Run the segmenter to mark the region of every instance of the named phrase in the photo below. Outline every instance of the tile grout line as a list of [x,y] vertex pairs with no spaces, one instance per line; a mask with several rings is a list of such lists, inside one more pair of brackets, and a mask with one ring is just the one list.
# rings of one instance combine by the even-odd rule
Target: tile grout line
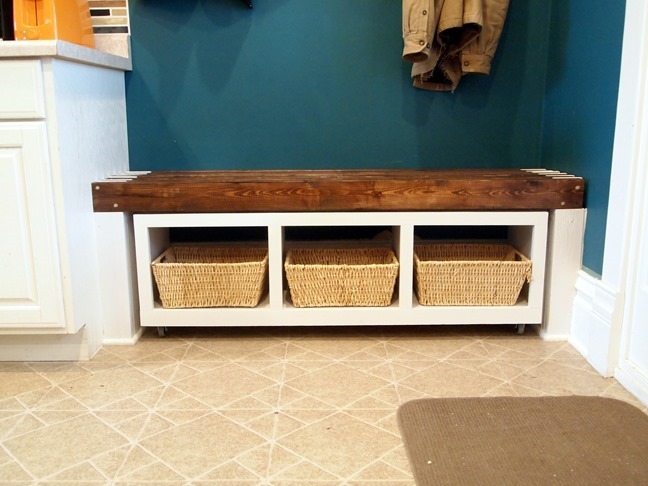
[[[186,480],[191,480],[179,471],[177,471],[154,453],[143,446],[140,443],[142,439],[142,434],[151,421],[151,415],[157,415],[155,411],[165,392],[171,387],[171,383],[181,364],[182,358],[178,361],[176,361],[175,368],[172,374],[169,382],[163,382],[163,389],[152,408],[147,405],[147,415],[135,439],[130,440],[130,445],[128,451],[124,456],[120,465],[116,468],[114,480],[115,479],[119,478],[121,472],[127,462],[128,458],[133,451],[138,447],[140,448],[181,477]],[[130,474],[149,466],[150,463],[139,468],[137,468],[129,472]],[[183,356],[183,357],[187,355],[188,347]],[[174,423],[173,428],[178,427]]]
[[[125,438],[129,445],[129,449],[122,460],[121,464],[115,469],[114,477],[110,479],[114,481],[119,479],[119,473],[126,463],[130,454],[138,447],[182,478],[186,481],[191,481],[192,479],[187,477],[153,452],[140,444],[140,439],[142,432],[151,419],[151,414],[156,415],[155,409],[135,398],[135,394],[128,397],[140,404],[146,409],[140,413],[148,415],[142,428],[140,429],[138,439],[132,440],[112,425],[95,415],[95,417],[111,429]],[[164,389],[158,398],[156,404],[158,403],[167,389],[172,388],[177,389],[170,383],[162,380],[158,377],[152,374],[147,370],[142,370],[134,366],[128,361],[130,366],[140,372],[160,382],[160,385],[149,389],[150,390],[163,387]],[[126,446],[120,446],[109,450],[105,451],[89,459],[89,461],[113,451],[116,451]],[[176,359],[175,369],[172,375],[172,378],[177,373],[178,367],[182,365],[182,359]],[[197,399],[196,397],[190,397],[204,405],[213,413],[213,408]],[[147,464],[139,468],[136,468],[128,473],[131,474],[151,465]],[[194,419],[186,423],[189,423],[198,420],[205,415],[201,414]],[[172,428],[178,427],[178,424],[172,423]],[[150,437],[163,433],[165,431],[160,431]],[[204,373],[199,370],[196,370],[197,374]],[[121,399],[111,403],[118,403]],[[97,409],[94,411],[101,411],[101,409]],[[179,390],[179,391],[186,395],[186,393]]]
[[272,462],[273,452],[276,446],[276,438],[281,407],[281,399],[285,381],[287,356],[288,352],[288,343],[284,343],[284,351],[283,356],[280,361],[282,364],[282,368],[279,383],[279,388],[276,401],[273,412],[273,426],[271,439],[269,443],[267,462],[264,477],[263,479],[266,480],[270,478],[270,473],[272,466]]
[[[286,365],[289,364],[288,349],[290,342],[287,342],[285,352],[281,361],[283,366],[280,382],[280,386],[275,411],[275,417],[273,429],[273,438],[269,445],[268,462],[264,479],[272,484],[272,480],[282,473],[302,464],[306,463],[338,478],[341,479],[338,475],[323,468],[322,467],[290,449],[282,448],[289,451],[300,459],[296,464],[290,464],[271,475],[272,455],[275,447],[280,446],[276,441],[277,426],[281,413],[281,402],[282,392],[287,384],[285,379],[286,375]],[[299,430],[313,424],[305,424],[296,430],[289,433],[288,435]],[[314,371],[304,370],[306,372],[302,376],[308,375]],[[321,420],[323,420],[338,412],[333,412]],[[305,349],[297,344],[291,343],[295,346]],[[331,360],[322,355],[323,359]],[[299,392],[303,395],[310,396],[310,395]],[[307,349],[306,352],[313,352]],[[287,417],[291,414],[285,414]],[[319,355],[321,353],[314,353]]]
[[[173,388],[195,400],[203,405],[205,405],[206,409],[201,411],[206,411],[207,415],[215,413],[228,420],[232,420],[225,416],[218,409],[204,402],[197,397],[188,394],[182,390],[178,389],[170,383],[164,389]],[[197,375],[204,374],[209,371],[230,365],[241,366],[236,362],[243,360],[244,357],[235,360],[213,353],[201,346],[197,346],[205,351],[214,354],[220,358],[225,360],[222,365],[212,369],[206,370],[197,370],[191,367],[190,368],[195,370]],[[137,444],[144,450],[153,457],[157,459],[171,470],[180,476],[185,478],[186,481],[192,481],[196,478],[190,478],[176,470],[170,465],[160,458],[154,452],[149,450],[144,447],[137,441]],[[254,430],[244,424],[235,423],[237,426],[249,431],[258,435]],[[202,473],[199,477],[209,473],[209,472],[219,468],[228,462],[229,460],[224,463],[216,465],[208,471]],[[201,415],[181,425],[185,425],[196,421],[205,416],[205,414],[201,414]],[[219,408],[224,408],[239,400],[238,398],[232,402],[228,403]],[[152,437],[164,433],[165,431],[161,431],[151,436]],[[250,369],[247,370],[260,376],[263,376]],[[160,379],[145,371],[144,372],[151,376],[159,380]],[[179,361],[177,366],[181,365],[183,361]],[[179,427],[175,423],[172,428]],[[162,396],[162,393],[158,399],[158,403]],[[177,367],[173,374],[177,373]],[[252,470],[251,473],[256,475]],[[250,451],[249,450],[244,452],[246,453]],[[249,470],[246,466],[245,469]],[[138,400],[133,397],[133,399]],[[148,407],[150,413],[150,408]]]
[[353,481],[371,482],[375,482],[379,484],[383,481],[379,480],[356,480],[357,476],[371,467],[379,463],[383,463],[392,468],[409,476],[413,481],[413,477],[411,471],[405,471],[400,468],[394,466],[384,461],[384,458],[398,450],[399,448],[404,447],[403,444],[400,444],[387,451],[379,457],[361,469],[357,471],[349,477],[345,479],[346,482]]
[[[35,405],[39,403],[53,390],[58,390],[69,398],[76,400],[65,391],[45,377],[40,374],[40,372],[30,367],[33,372],[50,383],[50,387],[45,387],[27,392],[17,396],[15,398],[24,408],[21,413],[22,417],[5,435],[0,444],[5,452],[12,457],[19,466],[36,481],[41,480],[25,465],[7,448],[6,443],[11,440],[17,439],[34,431],[49,427],[54,424],[46,424],[33,415],[34,406],[26,403],[20,400],[20,396],[49,388],[45,395],[39,398]],[[10,435],[20,424],[24,422],[27,417],[30,417],[41,424],[43,426],[10,437]],[[89,409],[82,404],[79,404],[85,407],[83,411],[80,415],[56,423],[58,424],[73,420],[83,415],[90,413]],[[57,474],[61,471],[57,471],[48,476]],[[71,467],[75,467],[82,463],[77,463]],[[66,399],[56,401],[62,401]]]
[[[13,463],[18,465],[25,473],[31,477],[33,481],[38,481],[38,479],[14,454],[5,446],[4,441],[0,441],[0,446],[7,456],[13,459]],[[8,462],[2,465],[12,464]]]

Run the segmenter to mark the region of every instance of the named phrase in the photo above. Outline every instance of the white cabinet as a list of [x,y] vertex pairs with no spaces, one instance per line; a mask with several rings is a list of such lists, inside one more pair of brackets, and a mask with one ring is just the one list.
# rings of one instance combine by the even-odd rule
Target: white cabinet
[[57,334],[73,334],[82,329],[87,330],[85,340],[93,340],[95,349],[100,344],[102,325],[94,215],[92,209],[91,182],[112,173],[127,170],[128,164],[123,70],[115,69],[53,57],[7,59],[0,56],[0,335]]
[[61,328],[64,324],[60,273],[57,265],[58,253],[55,230],[52,192],[47,161],[47,145],[45,122],[0,123],[0,227],[4,229],[0,233],[0,327],[14,328],[19,326],[24,329],[36,327],[49,328]]
[[[134,223],[141,325],[146,326],[244,326],[333,325],[484,324],[542,324],[546,257],[548,212],[349,212],[206,214],[134,214]],[[296,308],[290,303],[283,267],[286,250],[294,243],[289,236],[297,228],[330,228],[349,232],[360,227],[373,227],[380,229],[387,227],[392,233],[392,246],[400,262],[395,299],[389,307]],[[228,231],[253,227],[269,249],[269,289],[267,297],[255,308],[212,308],[166,309],[157,302],[151,263],[173,240],[172,230],[181,228],[204,229],[226,236]],[[532,260],[532,281],[524,288],[516,306],[443,306],[433,307],[419,305],[413,290],[413,253],[415,237],[419,229],[490,228],[505,230],[504,239]]]

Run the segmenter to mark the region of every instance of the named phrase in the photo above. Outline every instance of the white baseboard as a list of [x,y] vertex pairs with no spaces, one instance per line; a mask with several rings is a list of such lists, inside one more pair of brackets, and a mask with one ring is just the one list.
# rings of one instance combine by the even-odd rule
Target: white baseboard
[[541,338],[545,341],[569,341],[571,336],[570,335],[554,334],[550,334],[546,333],[542,330],[541,329],[538,333]]
[[634,366],[629,361],[621,361],[620,365],[617,368],[614,375],[618,382],[645,405],[648,407],[648,375],[642,370]]
[[601,280],[594,277],[581,270],[578,276],[572,316],[571,334],[569,341],[588,361],[596,370],[604,376],[613,376],[617,364],[620,333],[618,328],[623,307],[623,296]]
[[108,338],[104,337],[103,342],[104,345],[133,345],[137,343],[141,337],[144,331],[144,328],[140,327],[134,335],[130,338]]
[[47,335],[6,335],[0,336],[0,361],[87,361],[90,357],[86,328],[84,327],[75,334]]

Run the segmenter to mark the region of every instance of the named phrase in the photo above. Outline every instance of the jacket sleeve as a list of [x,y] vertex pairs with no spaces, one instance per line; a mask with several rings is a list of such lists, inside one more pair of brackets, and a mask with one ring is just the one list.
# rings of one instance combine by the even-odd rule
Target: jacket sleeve
[[422,62],[428,60],[431,55],[432,44],[435,33],[438,20],[438,12],[440,9],[435,8],[435,4],[443,5],[443,0],[402,0],[402,24],[404,45],[403,54],[403,60],[410,62]]
[[439,18],[432,46],[432,52],[436,57],[432,56],[427,61],[415,63],[412,70],[412,74],[414,78],[414,86],[418,88],[439,91],[454,91],[463,75],[459,53],[477,39],[482,29],[483,17],[482,4],[484,0],[444,0],[439,10]]
[[443,45],[444,56],[453,56],[475,40],[482,30],[483,20],[483,5],[484,0],[445,0],[437,28],[437,39],[440,45]]
[[461,52],[461,67],[464,74],[476,73],[483,74],[489,74],[492,60],[498,45],[504,25],[509,4],[509,0],[483,0],[483,25],[481,33],[476,41],[466,46]]

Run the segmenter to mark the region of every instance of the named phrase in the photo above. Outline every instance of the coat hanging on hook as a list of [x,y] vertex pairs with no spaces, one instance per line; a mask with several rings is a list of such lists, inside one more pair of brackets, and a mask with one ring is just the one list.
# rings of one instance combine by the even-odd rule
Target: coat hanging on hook
[[463,75],[472,74],[489,74],[492,59],[497,48],[504,24],[510,0],[403,0],[403,37],[404,41],[403,60],[413,63],[412,71],[413,85],[418,88],[437,91],[454,91]]

